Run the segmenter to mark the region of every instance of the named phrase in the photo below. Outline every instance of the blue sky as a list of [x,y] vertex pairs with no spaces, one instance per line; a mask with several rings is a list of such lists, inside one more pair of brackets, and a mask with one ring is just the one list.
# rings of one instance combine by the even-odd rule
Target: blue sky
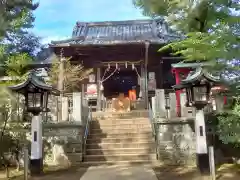
[[35,12],[35,16],[36,18],[35,22],[35,26],[33,30],[34,33],[43,38],[43,43],[47,43],[53,40],[58,40],[70,37],[74,26],[77,21],[109,21],[141,19],[147,18],[142,15],[140,10],[135,8],[132,3],[132,0],[35,0],[41,3],[39,7]]

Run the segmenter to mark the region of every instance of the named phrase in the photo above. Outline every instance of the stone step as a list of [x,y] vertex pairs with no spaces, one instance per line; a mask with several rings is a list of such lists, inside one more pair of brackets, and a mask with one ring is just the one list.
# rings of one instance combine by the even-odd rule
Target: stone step
[[145,153],[147,154],[126,154],[110,155],[88,155],[84,156],[84,161],[89,161],[87,162],[92,161],[128,161],[145,160],[156,160],[156,155],[154,154],[149,154]]
[[125,166],[123,167],[137,165],[142,165],[146,166],[144,165],[155,167],[153,166],[158,166],[162,165],[159,161],[155,160],[133,160],[131,161],[83,161],[85,162],[81,163],[81,166],[87,166],[85,167],[94,166],[108,167],[113,166]]
[[155,146],[155,144],[151,141],[146,141],[146,142],[130,143],[101,143],[87,144],[87,149],[107,149],[124,148],[154,148]]
[[88,139],[94,139],[98,138],[96,139],[103,138],[119,138],[117,139],[123,138],[127,138],[129,137],[136,138],[134,137],[139,138],[151,138],[153,137],[152,132],[144,132],[138,133],[130,132],[126,133],[120,132],[121,133],[110,132],[106,133],[108,134],[104,133],[100,132],[101,133],[95,133],[95,134],[93,133],[89,134]]
[[135,111],[125,112],[94,112],[93,114],[93,118],[98,118],[103,119],[111,117],[116,118],[122,118],[120,119],[130,118],[145,117],[149,117],[149,111],[147,110],[133,110]]
[[132,153],[139,154],[145,154],[149,153],[150,154],[155,152],[155,148],[117,148],[115,149],[87,149],[86,151],[86,155],[111,155],[128,154]]
[[122,119],[112,118],[109,118],[105,119],[101,119],[93,120],[89,123],[92,125],[96,126],[100,125],[98,126],[105,125],[116,125],[133,124],[150,124],[150,122],[148,118],[142,118],[126,119]]
[[150,141],[154,141],[153,137],[142,137],[138,136],[136,137],[132,137],[116,138],[101,138],[97,137],[95,138],[87,139],[87,143],[89,144],[96,143],[131,143],[145,141],[143,142]]
[[117,123],[115,124],[104,124],[94,123],[90,124],[90,129],[100,129],[98,128],[105,129],[121,128],[151,128],[151,124],[149,122],[143,123],[133,123],[129,122],[127,125],[126,123],[122,124]]
[[147,133],[152,132],[152,129],[148,128],[137,129],[129,128],[127,129],[91,129],[89,132],[89,134],[93,134],[106,133],[106,134],[111,133],[116,133],[114,134],[119,133]]

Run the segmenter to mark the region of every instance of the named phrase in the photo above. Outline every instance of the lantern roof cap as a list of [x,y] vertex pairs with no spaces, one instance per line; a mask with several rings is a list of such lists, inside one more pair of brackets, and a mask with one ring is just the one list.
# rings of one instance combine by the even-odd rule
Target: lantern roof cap
[[198,67],[193,71],[190,72],[186,78],[181,81],[181,84],[179,84],[172,87],[176,90],[178,90],[183,89],[190,86],[191,85],[199,84],[202,80],[206,80],[210,82],[208,83],[218,84],[222,81],[220,81],[220,76],[218,75],[216,76],[210,73],[207,69],[202,67]]
[[50,92],[51,94],[58,95],[60,94],[59,90],[56,89],[52,87],[52,86],[45,83],[44,80],[40,79],[40,77],[36,76],[32,70],[28,75],[28,79],[23,82],[12,86],[7,87],[13,91],[20,93],[22,93],[22,94],[28,90],[26,89],[32,85],[36,88],[41,89],[41,90]]
[[210,73],[206,68],[199,67],[194,71],[190,72],[186,78],[187,79],[182,80],[182,84],[186,84],[193,83],[199,81],[203,80],[201,79],[206,79],[211,82],[216,83],[220,82],[220,75],[216,76]]

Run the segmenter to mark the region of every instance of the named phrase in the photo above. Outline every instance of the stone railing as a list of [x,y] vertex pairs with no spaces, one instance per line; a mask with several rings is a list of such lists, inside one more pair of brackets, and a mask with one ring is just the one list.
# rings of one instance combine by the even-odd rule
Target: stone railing
[[[177,117],[176,106],[176,96],[174,92],[169,91],[161,89],[157,89],[155,95],[151,100],[151,120],[156,143],[156,151],[158,159],[161,163],[167,164],[191,166],[196,164],[195,149],[195,136],[194,129],[195,109],[192,107],[185,107],[186,101],[185,93],[181,93],[181,113],[182,117]],[[212,111],[212,106],[207,106],[205,109],[206,112]],[[218,107],[223,107],[218,105],[217,109],[218,111],[222,110]],[[224,103],[219,100],[222,98],[221,96],[217,103]]]
[[196,164],[195,149],[195,141],[194,124],[194,120],[190,118],[174,118],[176,119],[171,119],[171,121],[163,119],[159,119],[159,120],[155,122],[156,139],[157,149],[157,156],[159,161],[164,164],[169,165],[174,165],[193,166]]
[[[81,97],[81,93],[77,92],[70,95],[72,96],[63,97],[62,104],[63,104],[61,114],[62,112],[62,121],[59,121],[57,117],[57,101],[56,97],[52,96],[49,98],[49,102],[48,106],[51,111],[47,114],[42,114],[43,126],[44,160],[45,164],[50,165],[64,165],[77,164],[82,162],[83,150],[83,139],[85,127],[87,120],[89,116],[89,108],[85,99]],[[21,142],[25,144],[30,142],[31,138],[30,129],[30,118],[28,122],[25,122],[29,125],[23,129],[23,127],[20,128],[10,129],[17,134],[22,134],[23,138],[22,140],[26,139],[27,141]],[[23,123],[17,122],[19,125]]]
[[[43,123],[43,156],[44,164],[46,165],[67,166],[71,164],[78,164],[82,162],[83,150],[82,148],[83,144],[83,135],[84,127],[78,122],[61,122],[59,123]],[[28,146],[30,153],[31,134],[30,125],[24,128],[21,126],[16,126],[15,124],[16,128],[11,128],[11,134],[15,134],[19,138],[20,142],[19,147]],[[23,163],[23,153],[20,148],[19,158],[21,163]],[[16,158],[14,157],[12,164],[16,164]],[[10,152],[8,153],[5,154],[11,154]],[[11,126],[14,127],[14,125]]]
[[[172,89],[172,91],[161,89],[156,89],[155,94],[155,95],[151,100],[153,115],[155,119],[162,118],[170,119],[173,118],[177,117],[176,96],[175,92]],[[195,115],[195,108],[191,107],[186,107],[186,93],[181,93],[180,97],[180,101],[181,117],[194,117]],[[212,103],[205,107],[205,111],[208,112],[214,110],[218,112],[222,111],[223,107],[223,97],[221,96],[214,96],[216,97],[212,97]]]
[[83,140],[83,135],[84,127],[80,124],[82,123],[74,122],[62,122],[60,123],[48,123],[44,125],[43,140],[44,138],[44,160],[45,164],[50,165],[55,165],[64,166],[72,164],[78,164],[82,162],[83,148],[82,150]]

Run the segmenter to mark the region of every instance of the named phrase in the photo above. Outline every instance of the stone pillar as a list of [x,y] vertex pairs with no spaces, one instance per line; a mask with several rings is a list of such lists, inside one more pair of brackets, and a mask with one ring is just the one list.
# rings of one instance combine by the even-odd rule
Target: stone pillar
[[155,104],[156,108],[156,116],[159,117],[165,117],[166,112],[165,105],[165,98],[164,89],[156,89],[156,96],[155,94],[156,98],[156,106]]
[[97,68],[97,111],[101,111],[101,69],[99,68]]
[[205,124],[204,113],[202,108],[200,108],[196,110],[195,128],[196,142],[196,152],[197,162],[197,166],[200,172],[200,173],[205,174],[205,173],[208,174],[209,172],[209,161],[207,145],[206,134]]
[[170,103],[170,118],[175,117],[176,117],[177,113],[176,115],[176,94],[174,93],[169,93]]
[[72,112],[73,110],[72,118],[73,116],[73,121],[77,121],[82,123],[82,103],[81,92],[74,92],[73,95],[73,109]]
[[68,97],[62,97],[62,108],[61,106],[62,110],[61,113],[62,111],[62,121],[68,121],[69,115],[69,108]]
[[180,104],[181,116],[186,117],[186,105],[185,107],[186,103],[186,94],[187,93],[184,92],[180,93]]
[[43,147],[42,136],[42,120],[41,115],[34,115],[32,119],[31,126],[31,153],[30,166],[30,170],[32,175],[38,175],[42,173],[43,171],[43,155],[42,151]]
[[156,97],[155,96],[151,98],[152,109],[153,117],[154,118],[156,118]]
[[195,110],[197,110],[193,107],[186,107],[186,101],[187,103],[186,98],[186,93],[184,92],[183,91],[180,95],[181,109],[181,113],[182,117],[191,117],[195,116]]

